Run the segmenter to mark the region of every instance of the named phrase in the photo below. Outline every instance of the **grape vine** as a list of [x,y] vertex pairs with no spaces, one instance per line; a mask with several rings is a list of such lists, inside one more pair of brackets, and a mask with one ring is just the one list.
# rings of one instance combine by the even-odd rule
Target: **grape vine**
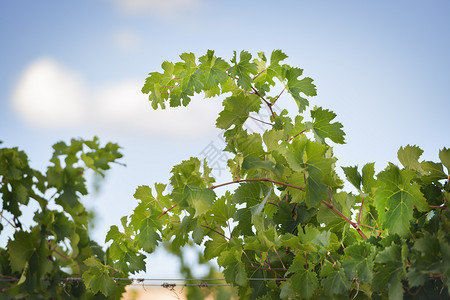
[[[223,96],[223,109],[216,120],[216,126],[224,130],[225,150],[233,156],[227,163],[232,180],[216,184],[207,163],[193,157],[173,167],[169,190],[165,184],[156,184],[154,190],[147,186],[139,186],[134,196],[140,201],[133,214],[124,219],[125,235],[114,226],[107,238],[120,245],[135,246],[150,254],[160,242],[174,251],[192,243],[204,246],[204,260],[216,259],[226,281],[236,285],[240,299],[305,299],[323,297],[362,299],[369,298],[448,297],[450,282],[450,226],[447,202],[449,192],[450,148],[439,151],[440,163],[419,160],[423,150],[415,146],[402,147],[397,154],[403,168],[391,163],[376,175],[373,163],[366,164],[360,171],[356,166],[343,168],[346,179],[358,192],[344,191],[344,181],[337,175],[331,142],[344,144],[344,134],[341,123],[334,121],[336,114],[319,106],[308,110],[312,121],[303,121],[309,106],[308,98],[317,94],[312,78],[302,77],[304,70],[281,63],[288,57],[280,50],[273,51],[269,59],[261,52],[254,59],[249,52],[234,53],[230,64],[210,50],[197,61],[193,53],[182,53],[178,63],[162,62],[163,72],[151,72],[141,92],[148,94],[152,108],[188,105],[193,94],[203,92],[206,97]],[[262,134],[247,132],[245,122],[265,106],[270,110],[270,120],[259,120],[269,127]],[[299,109],[292,119],[285,109],[278,113],[272,109],[282,95],[288,93]],[[272,95],[271,88],[282,85],[282,91]],[[215,193],[219,188],[228,189],[221,197]],[[123,256],[112,257],[113,261],[122,262]],[[263,277],[268,280],[250,280]]]
[[[228,62],[209,51],[197,59],[193,53],[182,53],[179,62],[162,62],[162,72],[151,72],[142,88],[154,109],[189,105],[193,94],[202,93],[207,97],[223,96],[223,109],[216,120],[216,127],[224,131],[225,151],[233,157],[226,162],[231,180],[217,183],[206,160],[192,157],[172,167],[170,183],[137,187],[134,197],[139,201],[132,214],[121,219],[121,226],[112,225],[104,241],[111,245],[105,252],[89,252],[88,241],[83,243],[88,249],[71,251],[56,245],[64,239],[71,240],[71,249],[75,249],[80,242],[58,226],[58,215],[35,217],[40,227],[30,232],[19,229],[0,258],[3,276],[21,279],[10,287],[0,286],[9,293],[30,292],[26,281],[34,283],[33,291],[43,291],[42,282],[36,279],[49,274],[60,274],[39,263],[45,255],[51,254],[53,265],[70,266],[83,278],[83,288],[90,295],[113,297],[121,286],[116,280],[146,269],[145,260],[159,245],[182,257],[182,248],[195,244],[205,248],[200,254],[200,263],[216,260],[222,276],[242,299],[362,299],[373,298],[406,299],[414,297],[450,298],[450,223],[447,203],[450,193],[450,149],[444,148],[439,151],[440,162],[421,161],[422,149],[409,145],[399,149],[398,157],[401,167],[391,163],[376,175],[374,163],[342,168],[346,180],[338,177],[332,143],[343,144],[345,135],[342,124],[336,121],[336,113],[320,107],[309,107],[310,97],[317,95],[312,78],[302,76],[304,70],[282,63],[288,56],[279,50],[272,51],[269,59],[261,52],[255,57],[243,50]],[[77,167],[63,172],[58,160],[52,159],[56,174],[49,170],[46,175],[16,175],[1,163],[3,209],[15,214],[15,203],[28,204],[20,195],[20,188],[12,192],[12,180],[42,192],[51,187],[57,190],[55,202],[70,214],[76,228],[78,215],[70,211],[78,205],[73,196],[75,190],[83,195]],[[256,119],[267,128],[263,133],[249,132],[244,124],[250,119]],[[292,116],[285,108],[279,111],[273,108],[286,100],[296,102],[297,110]],[[57,153],[67,155],[65,168],[72,165],[74,152],[66,153],[70,147]],[[188,298],[203,299],[204,293],[187,288]],[[32,267],[30,258],[42,248],[45,253]],[[270,112],[266,121],[254,117],[264,107]],[[96,165],[83,154],[81,158],[88,168],[101,169]],[[182,272],[187,278],[193,274],[182,258]],[[50,249],[45,248],[46,236],[53,236]],[[351,184],[356,192],[349,192],[343,187],[346,182]],[[33,249],[18,256],[16,249]],[[27,272],[38,267],[39,277]],[[209,279],[219,275],[212,268]],[[44,212],[46,201],[38,200]],[[108,162],[118,157],[116,148],[110,153],[117,153]],[[40,249],[29,241],[38,241]],[[67,187],[63,177],[71,180]],[[219,288],[217,293],[227,293]]]
[[[124,286],[117,286],[111,275],[121,276],[126,280],[127,274],[107,267],[108,259],[100,245],[90,239],[88,229],[92,214],[85,208],[79,198],[88,194],[85,171],[91,170],[102,176],[122,155],[117,144],[109,143],[102,147],[97,139],[89,140],[73,139],[69,145],[64,142],[56,143],[53,147],[54,152],[50,160],[51,164],[45,174],[31,168],[26,153],[16,148],[0,148],[0,192],[2,200],[2,208],[0,216],[0,232],[4,230],[4,226],[12,227],[14,233],[9,239],[5,249],[0,248],[0,299],[64,299],[69,298],[100,299],[124,292]],[[31,205],[30,201],[36,201],[38,207],[32,220],[22,219],[22,208]],[[81,275],[84,280],[84,284],[77,280]]]

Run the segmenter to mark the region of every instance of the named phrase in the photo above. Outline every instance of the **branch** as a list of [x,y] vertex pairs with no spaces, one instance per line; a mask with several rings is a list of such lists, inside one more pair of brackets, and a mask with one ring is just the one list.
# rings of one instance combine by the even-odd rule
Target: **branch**
[[158,219],[167,213],[174,208],[177,207],[177,204],[174,204],[174,205],[165,211],[159,216],[158,215]]
[[243,182],[255,182],[262,181],[269,182],[280,185],[284,186],[289,187],[300,190],[303,190],[303,187],[301,187],[293,185],[286,183],[281,182],[266,178],[258,178],[254,179],[240,179],[233,181],[217,185],[213,186],[215,185],[210,186],[210,189],[215,189],[215,188],[231,184]]
[[227,237],[222,233],[208,226],[204,225],[200,225],[200,226],[211,230],[222,236],[226,239],[228,240],[227,243],[230,239],[230,238]]
[[266,68],[264,69],[256,75],[253,77],[252,81],[253,81],[260,75],[265,71],[268,69]]
[[253,117],[249,115],[249,119],[250,118],[256,121],[260,122],[264,124],[273,126],[274,124],[263,121]]
[[357,230],[358,234],[364,239],[365,239],[366,241],[367,237],[361,230],[357,224],[353,222],[344,215],[330,203],[324,200],[322,200],[322,204],[323,203],[335,212],[342,218]]
[[305,129],[303,130],[290,138],[286,139],[287,142],[289,142],[293,140],[294,138],[303,133],[307,130]]
[[273,106],[275,103],[279,98],[285,90],[285,88],[283,88],[283,89],[280,93],[274,100],[271,104]]
[[258,96],[266,103],[269,108],[271,112],[271,114],[273,118],[274,119],[275,119],[275,115],[272,109],[272,103],[268,102],[265,98],[261,96],[257,90],[252,86],[251,87],[251,88],[257,96]]
[[276,255],[280,261],[282,266],[283,266],[284,269],[286,269],[286,268],[283,262],[278,253],[276,249],[274,247],[274,251]]

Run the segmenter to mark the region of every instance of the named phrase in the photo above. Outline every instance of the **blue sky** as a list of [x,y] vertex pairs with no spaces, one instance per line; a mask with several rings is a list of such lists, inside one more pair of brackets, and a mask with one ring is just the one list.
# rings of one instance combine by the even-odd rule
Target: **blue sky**
[[[0,138],[6,146],[18,146],[27,152],[33,167],[44,170],[51,155],[51,145],[60,140],[68,141],[73,137],[90,138],[97,134],[103,142],[114,141],[123,147],[125,168],[117,166],[108,175],[100,194],[87,200],[87,205],[97,210],[98,223],[93,233],[97,241],[102,242],[110,225],[119,224],[121,217],[130,213],[137,203],[132,196],[137,185],[167,182],[172,166],[191,156],[198,156],[210,142],[215,142],[220,131],[213,128],[222,101],[197,98],[188,108],[154,112],[140,89],[148,73],[159,70],[163,60],[177,60],[181,52],[193,52],[200,56],[210,49],[229,61],[233,50],[247,50],[253,53],[282,49],[289,57],[286,62],[305,69],[304,73],[314,79],[318,89],[318,96],[311,99],[312,104],[333,110],[344,127],[347,144],[334,147],[339,166],[361,165],[374,161],[378,170],[384,168],[389,160],[397,164],[396,153],[400,146],[415,144],[425,150],[423,158],[437,160],[439,149],[450,146],[449,121],[450,103],[447,89],[450,82],[450,2],[446,1],[217,1],[195,0],[110,0],[44,1],[1,1],[0,7]],[[165,265],[166,277],[174,274],[175,268],[169,268]],[[159,262],[155,259],[148,268],[157,268]]]

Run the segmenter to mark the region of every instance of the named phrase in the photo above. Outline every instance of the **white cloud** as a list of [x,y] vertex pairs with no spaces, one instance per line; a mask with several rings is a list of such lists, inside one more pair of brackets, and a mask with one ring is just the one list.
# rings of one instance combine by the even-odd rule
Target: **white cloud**
[[113,37],[113,42],[116,47],[121,50],[126,51],[133,51],[137,50],[141,47],[142,43],[142,42],[139,36],[133,31],[127,29],[123,29],[116,32]]
[[80,124],[84,121],[85,109],[87,99],[81,77],[73,72],[66,69],[50,58],[42,58],[31,64],[25,71],[21,77],[12,96],[14,108],[19,112],[25,120],[34,125],[42,127],[50,127],[56,124],[63,126],[75,126]]
[[190,105],[182,107],[153,110],[146,96],[140,92],[144,80],[130,80],[109,84],[95,88],[93,92],[88,93],[81,77],[49,58],[44,58],[32,63],[23,73],[16,86],[12,96],[12,104],[17,113],[31,126],[43,129],[54,128],[82,128],[120,131],[127,133],[137,132],[182,137],[202,136],[214,130],[214,124],[220,110],[220,103],[216,100],[204,99],[200,96],[194,96]]
[[134,14],[150,13],[156,16],[168,19],[173,19],[179,17],[188,11],[193,11],[198,8],[201,0],[113,0],[117,6],[122,12]]

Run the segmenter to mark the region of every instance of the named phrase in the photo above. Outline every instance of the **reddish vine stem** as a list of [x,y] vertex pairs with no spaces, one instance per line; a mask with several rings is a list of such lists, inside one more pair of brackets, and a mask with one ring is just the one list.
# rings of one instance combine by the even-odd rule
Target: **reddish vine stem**
[[286,140],[288,142],[292,141],[294,138],[303,133],[306,132],[306,129],[303,130],[295,135],[291,137]]
[[305,250],[304,254],[305,258],[305,262],[306,270],[308,270],[308,267],[307,254]]
[[252,86],[251,85],[251,89],[254,91],[255,95],[259,96],[267,105],[268,106],[270,111],[271,111],[271,116],[272,114],[273,119],[275,119],[275,115],[272,108],[272,103],[268,102],[264,97],[260,95],[258,91]]
[[271,104],[273,106],[275,103],[279,98],[285,90],[287,88],[283,88],[283,89],[280,93],[274,100]]
[[174,204],[174,205],[165,211],[159,216],[158,215],[158,219],[167,213],[174,208],[177,207],[177,204]]
[[358,225],[349,219],[344,215],[337,209],[335,208],[333,204],[326,202],[328,201],[322,200],[322,204],[323,203],[335,212],[342,218],[347,222],[353,227],[357,230],[358,234],[364,239],[365,239],[366,241],[367,237],[361,230]]
[[71,258],[67,256],[64,255],[58,251],[54,249],[53,248],[53,252],[54,252],[65,259],[70,260]]
[[274,251],[276,255],[280,261],[282,266],[283,266],[284,269],[286,269],[286,268],[283,262],[278,253],[276,249],[274,247]]
[[433,205],[429,205],[429,207],[434,208],[439,208],[443,210],[446,210],[447,208],[447,206],[445,205],[441,206]]
[[14,277],[6,275],[4,275],[0,274],[0,277],[5,278],[11,279],[12,280],[16,282],[18,281],[18,279]]
[[333,266],[337,266],[336,262],[333,257],[332,257],[330,252],[328,251],[327,255],[330,257],[333,262]]
[[256,75],[253,77],[252,81],[253,81],[265,71],[268,69],[266,68],[264,69]]
[[273,126],[274,124],[263,121],[251,116],[248,117],[254,120],[262,123],[268,125]]
[[245,256],[246,256],[252,267],[254,267],[253,263],[252,262],[249,258],[245,251],[243,250],[242,250]]
[[278,207],[278,204],[275,203],[270,201],[267,201],[267,204],[270,204],[274,206]]
[[293,185],[286,183],[281,182],[266,178],[257,178],[253,179],[239,179],[229,182],[217,185],[213,186],[215,185],[210,186],[210,189],[214,189],[218,187],[225,186],[231,184],[243,182],[255,182],[262,181],[269,182],[280,185],[289,187],[300,190],[303,190],[303,187],[301,187]]
[[227,242],[231,239],[230,238],[226,236],[222,233],[208,226],[204,225],[200,225],[200,226],[213,231],[222,236],[226,239],[228,240]]

